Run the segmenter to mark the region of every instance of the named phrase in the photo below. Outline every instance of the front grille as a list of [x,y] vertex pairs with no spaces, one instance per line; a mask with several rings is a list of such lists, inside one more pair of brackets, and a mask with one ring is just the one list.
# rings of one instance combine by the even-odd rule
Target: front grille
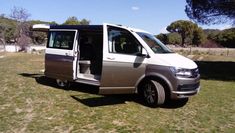
[[195,83],[197,84],[191,84],[179,85],[178,87],[178,91],[192,91],[197,89],[198,87],[199,89],[200,83]]

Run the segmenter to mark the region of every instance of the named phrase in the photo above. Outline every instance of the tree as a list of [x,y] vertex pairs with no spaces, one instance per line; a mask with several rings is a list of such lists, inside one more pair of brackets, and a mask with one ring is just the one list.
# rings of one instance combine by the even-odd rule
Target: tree
[[16,21],[17,22],[15,35],[16,37],[17,44],[20,46],[20,50],[22,51],[26,50],[26,48],[30,42],[29,35],[30,31],[29,26],[30,25],[26,22],[30,15],[26,10],[26,9],[19,7],[14,7],[11,12],[11,13],[10,17]]
[[16,42],[15,37],[16,39],[15,35],[16,27],[15,25],[9,25],[6,32],[5,36],[7,44],[8,43],[15,43]]
[[[38,44],[44,44],[46,42],[47,34],[48,33],[38,31],[34,31],[32,32],[31,32],[30,36],[33,42],[33,43]],[[54,25],[58,25],[55,21],[49,22],[42,21],[38,20],[32,20],[27,22],[31,23],[30,24],[30,28],[31,27],[35,24],[45,24]]]
[[73,16],[71,17],[70,17],[62,24],[67,25],[89,25],[90,23],[90,21],[86,19],[82,19],[80,22],[77,18],[78,17]]
[[4,51],[5,49],[6,40],[5,42],[6,39],[5,35],[6,33],[7,25],[0,23],[0,43],[2,43],[4,47]]
[[10,17],[17,21],[24,22],[28,19],[30,15],[27,11],[26,9],[19,7],[14,7],[11,11]]
[[185,10],[186,13],[189,18],[199,23],[204,24],[216,24],[225,22],[229,20],[233,22],[234,25],[235,23],[235,0],[186,0],[187,4]]
[[235,39],[235,28],[230,28],[232,29],[226,29],[221,32],[217,35],[216,41],[222,45],[222,46],[226,47],[235,48],[235,43],[234,45]]
[[207,39],[211,40],[215,40],[217,35],[221,32],[220,30],[216,29],[204,29],[204,32],[207,38]]
[[197,45],[195,46],[199,46],[199,44],[201,44],[205,42],[206,38],[206,37],[202,28],[198,27],[200,28],[195,29],[193,33],[192,44]]
[[[1,28],[2,30],[0,32],[1,32],[0,34],[3,34],[0,36],[5,37],[4,39],[6,43],[10,43],[14,40],[15,36],[16,25],[16,21],[13,20],[8,18],[4,17],[5,15],[1,17],[0,18],[0,24],[2,28]],[[3,39],[2,37],[1,41]]]
[[166,28],[169,32],[173,33],[175,32],[180,34],[181,36],[181,45],[184,46],[186,37],[190,37],[191,38],[193,34],[194,30],[198,28],[197,24],[194,24],[193,22],[185,20],[179,20],[177,21],[176,21],[172,23]]
[[62,24],[67,25],[79,25],[80,23],[80,21],[76,18],[78,17],[73,16],[71,17],[70,17]]
[[156,35],[156,36],[159,40],[165,44],[167,44],[167,35],[165,34],[160,33],[162,34]]
[[82,19],[80,22],[81,25],[89,25],[90,23],[90,21],[85,19]]
[[54,21],[48,23],[51,25],[58,25],[58,23]]
[[178,33],[169,33],[167,36],[167,43],[170,44],[181,44],[181,40],[182,42],[181,37]]

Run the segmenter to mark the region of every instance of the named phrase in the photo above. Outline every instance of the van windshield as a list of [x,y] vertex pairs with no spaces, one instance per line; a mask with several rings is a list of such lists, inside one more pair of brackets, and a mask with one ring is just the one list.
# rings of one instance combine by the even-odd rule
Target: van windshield
[[154,53],[174,53],[160,41],[154,36],[150,34],[142,32],[137,32],[137,33],[147,44],[152,50]]

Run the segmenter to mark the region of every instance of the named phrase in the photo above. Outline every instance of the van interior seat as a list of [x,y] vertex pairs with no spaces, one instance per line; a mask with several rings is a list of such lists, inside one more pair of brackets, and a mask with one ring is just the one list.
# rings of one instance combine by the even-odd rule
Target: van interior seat
[[138,51],[135,45],[131,43],[128,43],[124,45],[124,49],[125,53],[129,53],[130,54],[138,52]]
[[123,51],[123,48],[122,50],[121,45],[119,41],[115,41],[115,52],[120,53],[124,52]]
[[80,47],[80,59],[83,60],[90,60],[93,58],[93,54],[92,56],[93,52],[93,48],[92,44],[88,42],[88,38],[87,37],[83,37],[81,40]]
[[82,63],[79,63],[80,67],[89,67],[90,72],[85,74],[100,75],[101,75],[102,67],[102,52],[103,46],[102,48],[103,40],[98,39],[101,37],[96,37],[100,34],[91,34],[83,33],[85,34],[81,34],[81,39],[79,44],[80,48],[80,61],[78,61]]

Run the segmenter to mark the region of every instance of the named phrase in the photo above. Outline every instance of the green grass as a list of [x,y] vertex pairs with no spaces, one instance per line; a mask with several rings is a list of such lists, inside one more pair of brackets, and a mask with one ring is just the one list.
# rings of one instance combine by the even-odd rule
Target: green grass
[[15,54],[5,53],[0,53],[0,84],[0,132],[48,132],[142,132],[205,132],[235,132],[235,86],[234,77],[223,81],[218,78],[214,78],[207,77],[207,80],[202,79],[201,84],[202,88],[199,94],[190,98],[186,105],[181,107],[167,106],[159,108],[150,108],[143,105],[136,95],[120,95],[104,96],[93,94],[94,87],[76,84],[73,85],[71,90],[64,90],[56,87],[52,80],[45,78],[40,70],[44,69],[44,57],[41,55],[36,55],[20,53]]

